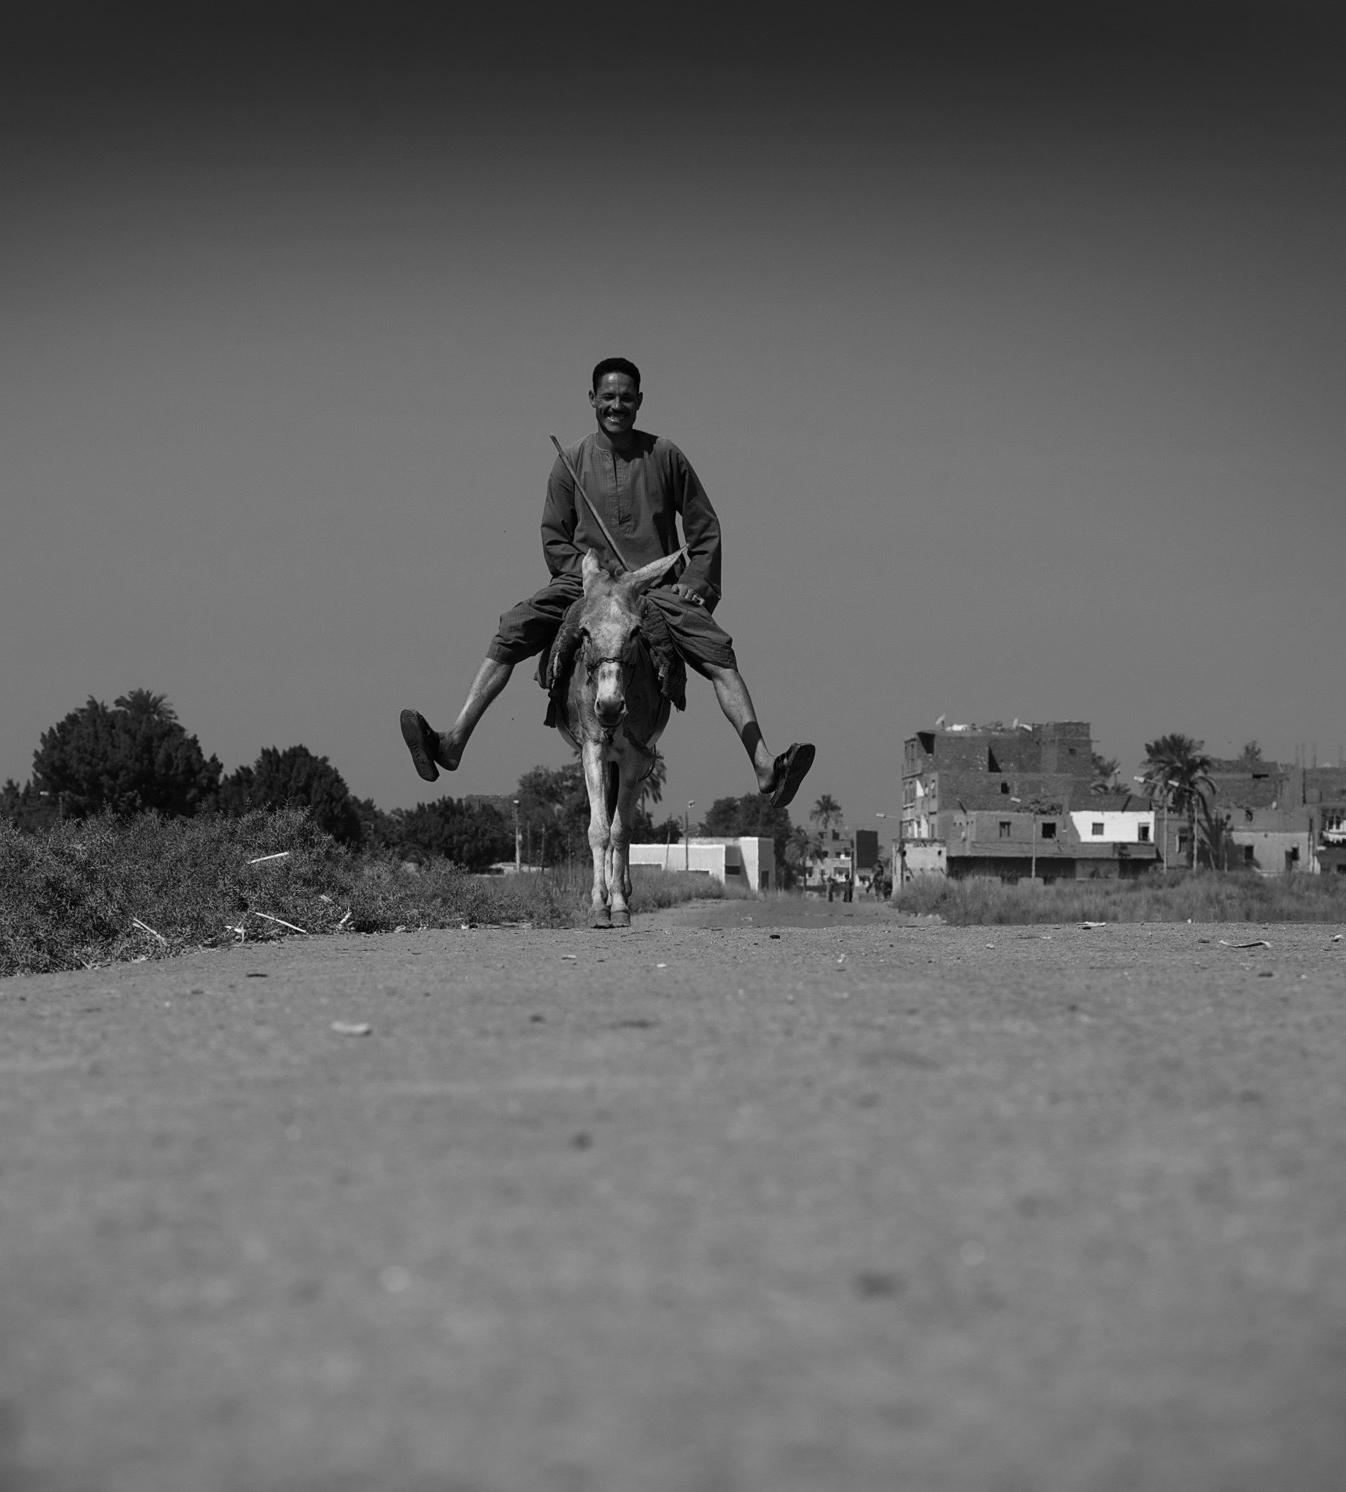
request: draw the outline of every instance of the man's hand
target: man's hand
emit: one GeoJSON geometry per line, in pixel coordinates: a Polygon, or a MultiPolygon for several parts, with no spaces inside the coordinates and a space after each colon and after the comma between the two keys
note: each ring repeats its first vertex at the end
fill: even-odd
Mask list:
{"type": "Polygon", "coordinates": [[[674,593],[696,606],[704,606],[704,600],[697,592],[690,587],[681,583],[674,583],[670,588],[674,593]]]}

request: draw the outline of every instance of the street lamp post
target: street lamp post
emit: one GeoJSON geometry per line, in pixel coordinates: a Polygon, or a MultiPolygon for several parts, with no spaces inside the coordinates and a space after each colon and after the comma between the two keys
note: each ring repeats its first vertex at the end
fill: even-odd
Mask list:
{"type": "Polygon", "coordinates": [[[684,870],[690,870],[690,810],[695,804],[695,800],[687,800],[684,821],[684,870]]]}

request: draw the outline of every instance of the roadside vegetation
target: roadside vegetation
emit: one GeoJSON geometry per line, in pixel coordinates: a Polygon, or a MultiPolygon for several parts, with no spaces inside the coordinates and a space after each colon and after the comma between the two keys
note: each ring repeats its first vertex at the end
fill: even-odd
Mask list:
{"type": "Polygon", "coordinates": [[[1204,871],[1160,874],[1124,881],[1058,881],[1047,884],[1003,882],[992,877],[925,877],[904,887],[893,903],[900,911],[938,916],[952,925],[1067,923],[1073,921],[1124,922],[1346,922],[1346,878],[1306,874],[1272,877],[1204,871]]]}
{"type": "MultiPolygon", "coordinates": [[[[310,813],[297,809],[255,809],[236,816],[216,814],[174,819],[147,812],[121,819],[110,813],[26,833],[0,819],[0,975],[68,970],[139,959],[160,958],[204,948],[326,934],[356,934],[480,924],[576,925],[588,916],[589,868],[574,861],[542,874],[490,877],[471,874],[445,859],[429,856],[412,866],[393,855],[352,851],[319,827],[310,813]]],[[[638,878],[637,908],[643,911],[720,893],[708,877],[661,872],[638,878]]]]}
{"type": "MultiPolygon", "coordinates": [[[[140,687],[105,704],[92,697],[41,734],[28,783],[0,783],[0,975],[73,969],[244,942],[482,924],[566,927],[586,922],[589,902],[588,799],[578,762],[525,772],[512,794],[456,800],[447,795],[388,813],[352,794],[333,764],[301,745],[262,748],[255,761],[227,773],[187,730],[166,696],[140,687]],[[518,859],[530,869],[520,876],[483,874],[518,859]]],[[[1346,878],[1309,875],[1269,878],[1193,869],[1135,880],[1012,884],[989,878],[928,879],[905,886],[895,903],[899,911],[935,915],[954,925],[1083,921],[1346,922],[1346,878]]],[[[824,791],[809,814],[812,834],[757,793],[715,800],[699,825],[673,815],[655,821],[667,770],[657,751],[633,823],[633,839],[672,847],[690,833],[771,837],[779,882],[787,894],[826,865],[842,806],[824,791]]],[[[1212,763],[1200,741],[1172,734],[1146,744],[1146,792],[1187,819],[1189,846],[1204,841],[1206,862],[1220,863],[1222,820],[1210,808],[1212,763]]],[[[636,870],[636,910],[647,911],[707,896],[737,895],[704,876],[636,870]]],[[[1100,781],[1116,777],[1116,762],[1094,758],[1100,781]]]]}

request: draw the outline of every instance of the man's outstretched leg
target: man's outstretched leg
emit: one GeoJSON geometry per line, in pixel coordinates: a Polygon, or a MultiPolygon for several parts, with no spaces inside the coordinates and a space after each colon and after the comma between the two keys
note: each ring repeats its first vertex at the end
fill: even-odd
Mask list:
{"type": "Polygon", "coordinates": [[[402,734],[418,773],[426,782],[438,779],[438,766],[450,771],[458,767],[463,751],[475,727],[491,703],[506,686],[514,666],[488,656],[479,667],[458,716],[448,731],[436,732],[418,712],[408,709],[401,712],[400,722],[402,734]]]}
{"type": "Polygon", "coordinates": [[[815,747],[808,743],[795,743],[778,756],[773,756],[765,743],[746,683],[737,669],[720,665],[707,665],[705,670],[711,681],[722,711],[737,733],[752,762],[760,793],[770,795],[772,807],[785,807],[791,802],[814,760],[815,747]]]}

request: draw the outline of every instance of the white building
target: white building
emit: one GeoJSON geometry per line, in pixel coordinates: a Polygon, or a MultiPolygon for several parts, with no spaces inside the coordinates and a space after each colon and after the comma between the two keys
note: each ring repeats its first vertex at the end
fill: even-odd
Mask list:
{"type": "Polygon", "coordinates": [[[773,839],[763,837],[717,837],[695,836],[678,844],[630,844],[629,861],[631,867],[678,871],[687,870],[708,875],[723,885],[736,885],[752,892],[775,890],[775,856],[773,839]]]}
{"type": "Polygon", "coordinates": [[[1089,810],[1071,811],[1068,815],[1082,844],[1150,844],[1155,842],[1155,812],[1151,810],[1089,810]]]}

